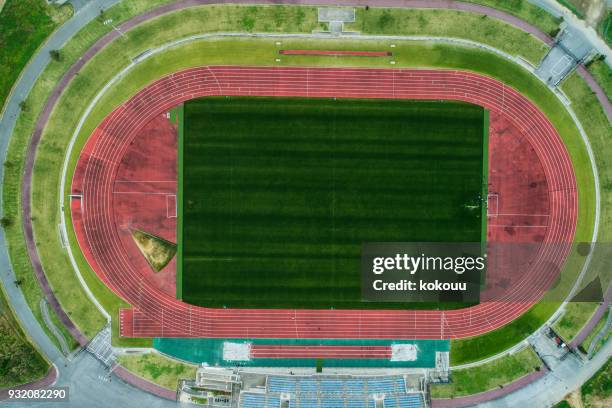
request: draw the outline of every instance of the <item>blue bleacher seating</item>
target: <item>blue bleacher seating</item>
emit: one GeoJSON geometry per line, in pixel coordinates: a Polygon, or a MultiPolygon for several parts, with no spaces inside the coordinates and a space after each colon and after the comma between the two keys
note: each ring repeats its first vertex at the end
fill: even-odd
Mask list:
{"type": "Polygon", "coordinates": [[[280,396],[282,392],[290,395],[289,408],[375,408],[374,394],[384,394],[384,408],[421,408],[425,406],[421,394],[407,394],[405,381],[403,376],[382,376],[342,378],[307,376],[291,376],[269,375],[267,381],[267,394],[262,394],[246,391],[241,394],[240,403],[240,408],[280,408],[280,396]]]}
{"type": "Polygon", "coordinates": [[[323,379],[321,380],[320,381],[320,388],[321,392],[328,393],[343,393],[345,392],[344,385],[344,381],[341,380],[337,380],[323,379]]]}
{"type": "Polygon", "coordinates": [[[319,406],[318,399],[316,398],[300,398],[300,408],[318,408],[319,406]]]}
{"type": "Polygon", "coordinates": [[[272,376],[268,376],[268,392],[278,392],[295,393],[296,389],[296,379],[290,377],[272,376]]]}
{"type": "Polygon", "coordinates": [[[240,399],[240,406],[244,408],[261,408],[265,406],[266,394],[242,393],[240,399]]]}
{"type": "Polygon", "coordinates": [[[394,393],[394,385],[393,380],[389,377],[383,377],[377,378],[373,377],[368,379],[368,393],[372,394],[377,393],[394,393]]]}
{"type": "Polygon", "coordinates": [[[319,389],[319,385],[318,387],[319,382],[317,380],[310,378],[303,378],[301,379],[300,380],[300,392],[303,393],[317,393],[319,389]]]}
{"type": "Polygon", "coordinates": [[[402,408],[420,408],[425,407],[421,396],[417,394],[405,394],[403,395],[398,395],[399,405],[402,408]]]}
{"type": "Polygon", "coordinates": [[[327,396],[329,397],[322,397],[320,400],[320,407],[323,408],[337,408],[344,407],[344,398],[340,397],[331,397],[327,396]]]}

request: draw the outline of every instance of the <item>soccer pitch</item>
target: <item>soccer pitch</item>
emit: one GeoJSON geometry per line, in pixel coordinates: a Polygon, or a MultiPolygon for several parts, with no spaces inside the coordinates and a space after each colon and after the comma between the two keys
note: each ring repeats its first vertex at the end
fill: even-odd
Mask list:
{"type": "Polygon", "coordinates": [[[181,251],[179,270],[183,300],[191,304],[212,307],[255,308],[380,308],[433,307],[423,304],[381,303],[361,302],[360,274],[361,246],[363,242],[480,242],[482,233],[483,159],[486,155],[485,131],[486,111],[480,106],[444,101],[429,102],[421,101],[236,97],[208,97],[187,102],[184,107],[183,138],[180,151],[182,224],[181,251]]]}

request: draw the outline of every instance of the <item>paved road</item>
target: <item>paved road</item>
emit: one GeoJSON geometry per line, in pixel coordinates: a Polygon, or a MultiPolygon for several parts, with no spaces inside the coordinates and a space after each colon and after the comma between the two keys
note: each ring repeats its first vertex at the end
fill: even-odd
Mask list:
{"type": "Polygon", "coordinates": [[[60,374],[55,386],[69,387],[69,403],[46,403],[26,404],[22,402],[6,402],[1,404],[2,407],[20,407],[81,408],[106,408],[110,407],[117,408],[137,407],[158,408],[174,407],[178,405],[173,401],[165,400],[146,393],[119,380],[114,376],[109,378],[108,373],[98,361],[93,356],[86,352],[82,352],[70,362],[62,359],[57,362],[60,374]]]}
{"type": "MultiPolygon", "coordinates": [[[[115,380],[110,382],[106,380],[106,372],[102,365],[87,353],[81,353],[72,361],[66,360],[50,341],[30,311],[21,291],[11,283],[15,280],[8,258],[4,234],[0,231],[0,277],[5,285],[9,300],[17,312],[18,317],[26,330],[45,355],[58,366],[60,373],[57,385],[70,385],[72,394],[71,403],[61,405],[78,407],[83,406],[105,407],[110,406],[120,407],[133,405],[137,399],[140,405],[156,406],[172,406],[173,404],[151,396],[115,380]]],[[[0,121],[0,160],[4,161],[9,138],[15,124],[19,102],[23,100],[49,61],[49,50],[61,48],[63,44],[85,25],[99,14],[99,9],[108,7],[120,0],[92,0],[77,11],[73,18],[56,31],[34,57],[19,80],[6,106],[6,110],[0,121]]],[[[447,1],[400,1],[380,0],[376,5],[411,6],[428,7],[437,6],[481,12],[497,17],[504,14],[498,11],[469,4],[447,1]]],[[[369,1],[361,0],[348,1],[344,0],[290,0],[285,3],[322,4],[336,3],[364,5],[369,1]]],[[[507,21],[523,28],[527,31],[533,30],[526,23],[511,16],[505,15],[507,21]]],[[[255,3],[284,3],[276,0],[262,0],[255,3]]],[[[203,3],[194,0],[184,2],[185,5],[203,3]]],[[[604,349],[608,354],[611,348],[609,344],[604,349]]],[[[3,169],[0,165],[0,178],[3,177],[3,169]]],[[[23,404],[9,404],[6,406],[19,406],[23,404]]],[[[571,376],[577,376],[575,371],[571,371],[571,376]]]]}

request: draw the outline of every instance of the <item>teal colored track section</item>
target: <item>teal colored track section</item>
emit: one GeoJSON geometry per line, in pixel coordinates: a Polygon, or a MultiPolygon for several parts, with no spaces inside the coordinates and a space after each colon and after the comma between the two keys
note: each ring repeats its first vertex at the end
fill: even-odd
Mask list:
{"type": "Polygon", "coordinates": [[[337,346],[341,345],[360,346],[383,346],[397,344],[413,344],[417,346],[417,361],[393,361],[386,359],[323,359],[323,367],[366,367],[370,368],[381,367],[431,368],[435,367],[435,358],[436,352],[449,352],[451,343],[447,340],[365,340],[343,339],[197,339],[175,338],[154,338],[153,347],[161,353],[177,359],[197,364],[206,363],[212,366],[218,365],[228,367],[242,366],[257,367],[316,367],[316,359],[255,359],[248,361],[228,361],[223,359],[223,342],[262,344],[267,345],[318,345],[337,346]]]}

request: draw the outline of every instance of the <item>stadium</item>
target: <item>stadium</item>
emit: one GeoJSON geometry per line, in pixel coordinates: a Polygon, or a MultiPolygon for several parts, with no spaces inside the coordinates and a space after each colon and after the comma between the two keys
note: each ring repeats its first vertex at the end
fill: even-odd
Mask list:
{"type": "MultiPolygon", "coordinates": [[[[493,115],[503,115],[492,123],[517,117],[526,122],[522,129],[534,129],[532,135],[543,140],[535,140],[522,149],[549,153],[538,170],[555,168],[556,172],[544,177],[543,183],[556,193],[541,203],[541,193],[536,185],[534,197],[530,197],[528,184],[520,193],[523,199],[519,206],[507,186],[517,189],[518,181],[499,180],[499,185],[490,186],[496,197],[496,218],[503,217],[500,229],[495,222],[489,223],[493,231],[486,231],[491,242],[497,233],[507,240],[518,235],[504,230],[508,224],[519,230],[524,219],[534,218],[549,219],[543,224],[529,224],[529,233],[539,236],[543,242],[571,242],[576,221],[575,184],[571,166],[559,137],[553,133],[545,133],[552,128],[542,116],[512,89],[491,81],[484,97],[479,92],[486,78],[473,76],[474,87],[465,86],[467,73],[442,71],[373,71],[290,68],[280,69],[229,67],[205,67],[172,74],[140,92],[103,122],[88,141],[78,165],[71,192],[73,215],[82,230],[81,247],[88,251],[90,264],[100,266],[99,276],[135,307],[121,310],[121,334],[128,337],[235,337],[362,338],[415,338],[436,339],[473,336],[503,325],[531,306],[527,301],[510,306],[502,299],[493,299],[479,307],[434,313],[410,311],[392,312],[385,314],[343,310],[291,310],[277,309],[248,311],[227,307],[222,310],[196,309],[178,301],[170,305],[160,292],[150,295],[154,288],[147,287],[141,268],[133,267],[134,273],[130,277],[127,261],[138,258],[135,254],[127,255],[125,247],[135,249],[116,239],[126,224],[143,231],[151,212],[171,220],[188,209],[188,202],[175,212],[168,203],[176,202],[176,192],[168,189],[163,175],[147,175],[155,169],[140,168],[131,162],[118,161],[127,147],[137,145],[129,135],[138,133],[139,126],[168,111],[184,98],[212,95],[278,95],[339,98],[392,97],[401,96],[408,99],[451,98],[463,92],[463,99],[487,104],[493,115]],[[104,211],[121,210],[126,207],[130,212],[101,219],[104,211]],[[161,199],[143,200],[140,192],[162,195],[161,199]],[[130,194],[127,203],[108,200],[130,194]],[[490,323],[486,326],[478,317],[484,315],[490,323]],[[379,327],[383,320],[389,329],[379,327]],[[144,208],[133,211],[141,202],[144,208]],[[115,224],[115,231],[105,229],[115,224]],[[116,170],[117,163],[125,168],[116,170]],[[532,114],[535,121],[527,122],[532,114]],[[418,89],[412,96],[410,89],[418,89]],[[112,174],[120,175],[114,181],[112,174]]],[[[186,297],[192,291],[197,293],[191,296],[197,300],[207,293],[217,294],[221,289],[208,283],[221,274],[220,286],[229,287],[233,282],[242,283],[246,275],[255,272],[237,262],[236,271],[207,263],[188,271],[189,242],[185,242],[183,287],[177,289],[186,297]],[[200,282],[204,291],[191,289],[200,282]]],[[[547,263],[563,263],[566,252],[540,255],[543,260],[524,278],[530,280],[531,286],[514,286],[513,290],[523,290],[515,299],[529,299],[532,291],[552,282],[554,271],[540,270],[547,263]],[[545,285],[537,284],[541,278],[545,285]]],[[[197,158],[185,157],[185,179],[189,171],[190,160],[202,160],[202,152],[190,146],[197,158]]],[[[483,161],[477,159],[475,184],[477,193],[481,186],[480,173],[483,161]]],[[[200,252],[204,243],[184,232],[182,240],[191,239],[200,252]]],[[[322,268],[322,274],[330,274],[325,266],[306,265],[312,275],[322,268]]],[[[537,173],[524,178],[531,184],[543,176],[537,173]]],[[[161,236],[153,222],[146,232],[161,236]]],[[[236,205],[222,198],[218,203],[223,207],[236,205]]],[[[524,168],[520,162],[515,169],[504,169],[511,174],[524,168]]],[[[470,228],[479,238],[480,225],[470,228]]],[[[560,249],[564,247],[545,245],[544,250],[560,249]]],[[[232,294],[222,293],[225,301],[232,299],[232,294]]],[[[151,148],[151,136],[147,133],[147,148],[151,148]]],[[[452,230],[462,234],[470,233],[456,227],[452,230]]],[[[497,164],[494,160],[489,162],[495,173],[497,164]]],[[[186,215],[183,231],[188,228],[189,221],[186,215]]],[[[190,181],[185,180],[183,189],[188,190],[190,181]]],[[[198,199],[187,194],[186,202],[198,199]]],[[[482,128],[475,132],[482,140],[482,128]]],[[[260,299],[263,295],[257,292],[252,297],[260,299]]],[[[271,297],[278,299],[280,294],[272,292],[271,297]]],[[[308,298],[298,300],[308,306],[308,298]]],[[[283,292],[292,289],[282,284],[283,292]]],[[[184,150],[193,142],[186,140],[184,150]]],[[[480,159],[482,148],[475,152],[480,159]]],[[[208,113],[215,107],[205,106],[208,113]]],[[[129,158],[138,155],[128,151],[129,158]]],[[[220,210],[211,209],[217,217],[220,210]]],[[[214,157],[223,157],[215,150],[214,157]]],[[[276,231],[266,231],[268,237],[276,231]]],[[[433,201],[445,200],[434,196],[433,201]]],[[[322,277],[315,276],[314,280],[321,281],[322,277]]],[[[226,123],[222,130],[229,132],[226,123]]],[[[249,301],[243,293],[240,298],[249,301]]],[[[264,102],[257,99],[258,107],[264,102]]],[[[360,283],[355,277],[352,284],[360,283]]],[[[225,224],[220,228],[231,228],[225,224]]]]}
{"type": "MultiPolygon", "coordinates": [[[[551,373],[567,359],[584,366],[605,343],[590,333],[605,329],[609,297],[608,250],[600,243],[605,225],[604,147],[609,131],[605,93],[585,68],[599,57],[567,24],[552,34],[518,20],[514,13],[472,3],[413,5],[389,8],[344,2],[333,5],[219,5],[206,1],[159,2],[159,6],[139,4],[132,9],[123,4],[101,11],[95,24],[101,32],[64,45],[68,69],[49,72],[55,83],[33,108],[39,114],[15,129],[24,133],[7,147],[25,158],[17,167],[5,166],[6,174],[23,171],[15,187],[21,198],[16,208],[24,235],[6,230],[12,260],[33,268],[27,281],[39,287],[42,318],[61,349],[84,349],[111,374],[162,399],[216,407],[464,407],[504,398],[551,373]],[[394,293],[385,298],[364,290],[364,260],[368,247],[417,242],[417,247],[467,245],[487,263],[482,274],[463,273],[463,263],[447,267],[457,283],[421,283],[421,287],[438,293],[415,300],[398,281],[374,289],[394,293]],[[444,18],[457,21],[448,32],[441,32],[434,21],[444,18]],[[470,286],[472,296],[454,294],[470,286]],[[469,31],[481,24],[487,34],[469,31]]],[[[381,280],[403,268],[378,254],[382,269],[373,273],[381,280]]]]}
{"type": "MultiPolygon", "coordinates": [[[[220,359],[207,362],[225,365],[243,364],[285,366],[303,366],[325,356],[331,366],[372,366],[379,359],[382,366],[425,366],[449,348],[444,339],[478,336],[510,322],[533,305],[542,293],[557,277],[549,264],[562,264],[570,246],[557,243],[571,243],[576,223],[576,189],[572,167],[561,141],[543,115],[515,90],[488,78],[464,72],[439,70],[377,70],[208,66],[171,74],[146,87],[106,118],[87,141],[75,170],[71,191],[72,219],[76,221],[76,234],[88,260],[105,283],[134,307],[120,310],[120,335],[126,337],[155,337],[157,348],[171,355],[181,348],[180,358],[197,362],[184,348],[222,350],[220,359]],[[449,311],[409,310],[279,309],[279,293],[273,291],[267,303],[259,302],[270,289],[254,290],[255,284],[246,286],[253,299],[239,292],[237,304],[260,306],[246,309],[223,306],[204,294],[221,295],[223,303],[235,298],[224,290],[235,282],[241,284],[258,270],[238,264],[231,270],[225,258],[220,268],[211,262],[189,268],[190,245],[197,246],[197,259],[213,255],[199,252],[207,242],[185,231],[191,227],[188,213],[201,197],[198,191],[189,194],[189,169],[206,156],[189,137],[192,127],[198,129],[201,111],[214,126],[214,114],[230,115],[225,109],[250,109],[249,99],[194,99],[206,96],[296,97],[358,100],[364,116],[368,115],[363,98],[422,100],[456,100],[480,104],[492,115],[492,124],[504,123],[503,134],[516,133],[524,144],[516,149],[527,153],[522,157],[536,165],[526,166],[503,147],[503,139],[496,143],[491,160],[482,160],[483,146],[475,150],[475,178],[470,187],[478,192],[482,185],[483,162],[488,162],[490,200],[495,200],[495,213],[490,214],[487,230],[488,243],[516,239],[555,243],[537,247],[546,254],[524,254],[531,269],[522,276],[523,285],[512,285],[512,293],[502,293],[508,298],[483,295],[488,300],[477,306],[449,311]],[[133,229],[171,241],[183,242],[183,275],[169,292],[167,280],[156,288],[159,271],[152,279],[132,237],[133,229]],[[167,117],[176,104],[187,101],[177,114],[178,120],[194,121],[175,132],[189,134],[175,144],[182,145],[183,158],[178,157],[179,180],[174,179],[177,153],[165,171],[146,162],[154,151],[156,163],[171,141],[157,141],[151,123],[157,116],[167,117]],[[419,343],[419,358],[405,358],[393,347],[412,339],[431,340],[438,344],[419,343]],[[219,338],[232,340],[204,347],[196,343],[181,344],[176,338],[219,338]],[[536,168],[519,180],[510,176],[528,167],[536,168]],[[164,223],[184,218],[183,225],[166,227],[164,223]],[[184,298],[194,299],[184,303],[174,299],[173,290],[184,298]],[[362,343],[361,339],[389,340],[385,343],[362,343]],[[514,163],[498,163],[497,158],[510,157],[514,163]],[[198,301],[205,306],[208,301],[217,308],[192,306],[198,301]],[[165,229],[184,236],[163,235],[165,229]],[[254,337],[271,340],[252,344],[254,337]],[[529,227],[527,234],[520,233],[522,227],[529,227]],[[184,196],[175,197],[181,188],[184,196]],[[138,138],[143,125],[146,131],[138,138]],[[338,345],[336,339],[347,339],[338,345]]],[[[446,104],[442,107],[418,106],[418,117],[429,116],[422,111],[471,118],[471,106],[446,104]]],[[[311,294],[284,284],[280,287],[294,299],[300,291],[299,305],[309,305],[311,294]]],[[[480,222],[464,231],[457,224],[449,231],[481,237],[480,217],[474,217],[480,222]]],[[[479,143],[501,135],[483,136],[484,115],[480,109],[480,126],[471,132],[479,143]]],[[[229,198],[218,199],[215,191],[203,191],[223,208],[237,205],[229,198]]],[[[502,264],[507,257],[497,254],[500,262],[489,265],[489,269],[522,267],[515,264],[502,264]]],[[[265,104],[280,112],[280,105],[269,99],[255,99],[258,109],[265,104]]],[[[319,269],[330,279],[326,265],[305,265],[312,275],[319,269]]],[[[220,124],[223,137],[231,137],[232,131],[227,120],[220,124]]],[[[230,160],[214,150],[207,162],[230,160]]],[[[274,235],[276,231],[268,230],[253,239],[257,242],[274,235]]],[[[300,107],[299,115],[309,115],[303,101],[290,100],[300,107]]],[[[272,286],[274,279],[286,279],[287,271],[280,271],[267,282],[272,286]]],[[[414,105],[393,106],[407,116],[414,105]]],[[[251,211],[254,205],[244,194],[240,199],[251,211]]],[[[243,126],[238,125],[237,138],[249,133],[243,126]]],[[[263,152],[244,157],[252,164],[263,152]]],[[[496,271],[492,275],[512,276],[511,271],[496,271]]],[[[314,276],[314,281],[328,283],[324,276],[314,276]]],[[[259,256],[270,247],[255,247],[259,256]]],[[[283,110],[292,102],[281,98],[283,110]]],[[[241,228],[223,223],[220,229],[241,228]]],[[[441,229],[442,239],[447,239],[448,230],[441,229]]],[[[344,305],[330,295],[334,306],[344,305]]],[[[463,131],[469,128],[462,120],[459,125],[463,131]]],[[[211,209],[214,216],[219,217],[220,209],[211,209]]],[[[207,175],[197,174],[198,184],[207,175]]],[[[248,127],[257,127],[249,117],[248,127]]],[[[296,228],[295,235],[308,233],[296,228]]],[[[283,116],[275,116],[275,127],[283,116]]],[[[241,170],[231,167],[232,176],[241,170]]],[[[223,177],[216,171],[215,182],[223,177]]],[[[310,189],[307,194],[311,197],[317,192],[310,189]]],[[[470,164],[462,159],[461,168],[470,164]]],[[[390,166],[388,158],[381,166],[390,166]]],[[[446,198],[434,197],[435,203],[446,198]]],[[[217,230],[209,236],[222,235],[217,230]]]]}

